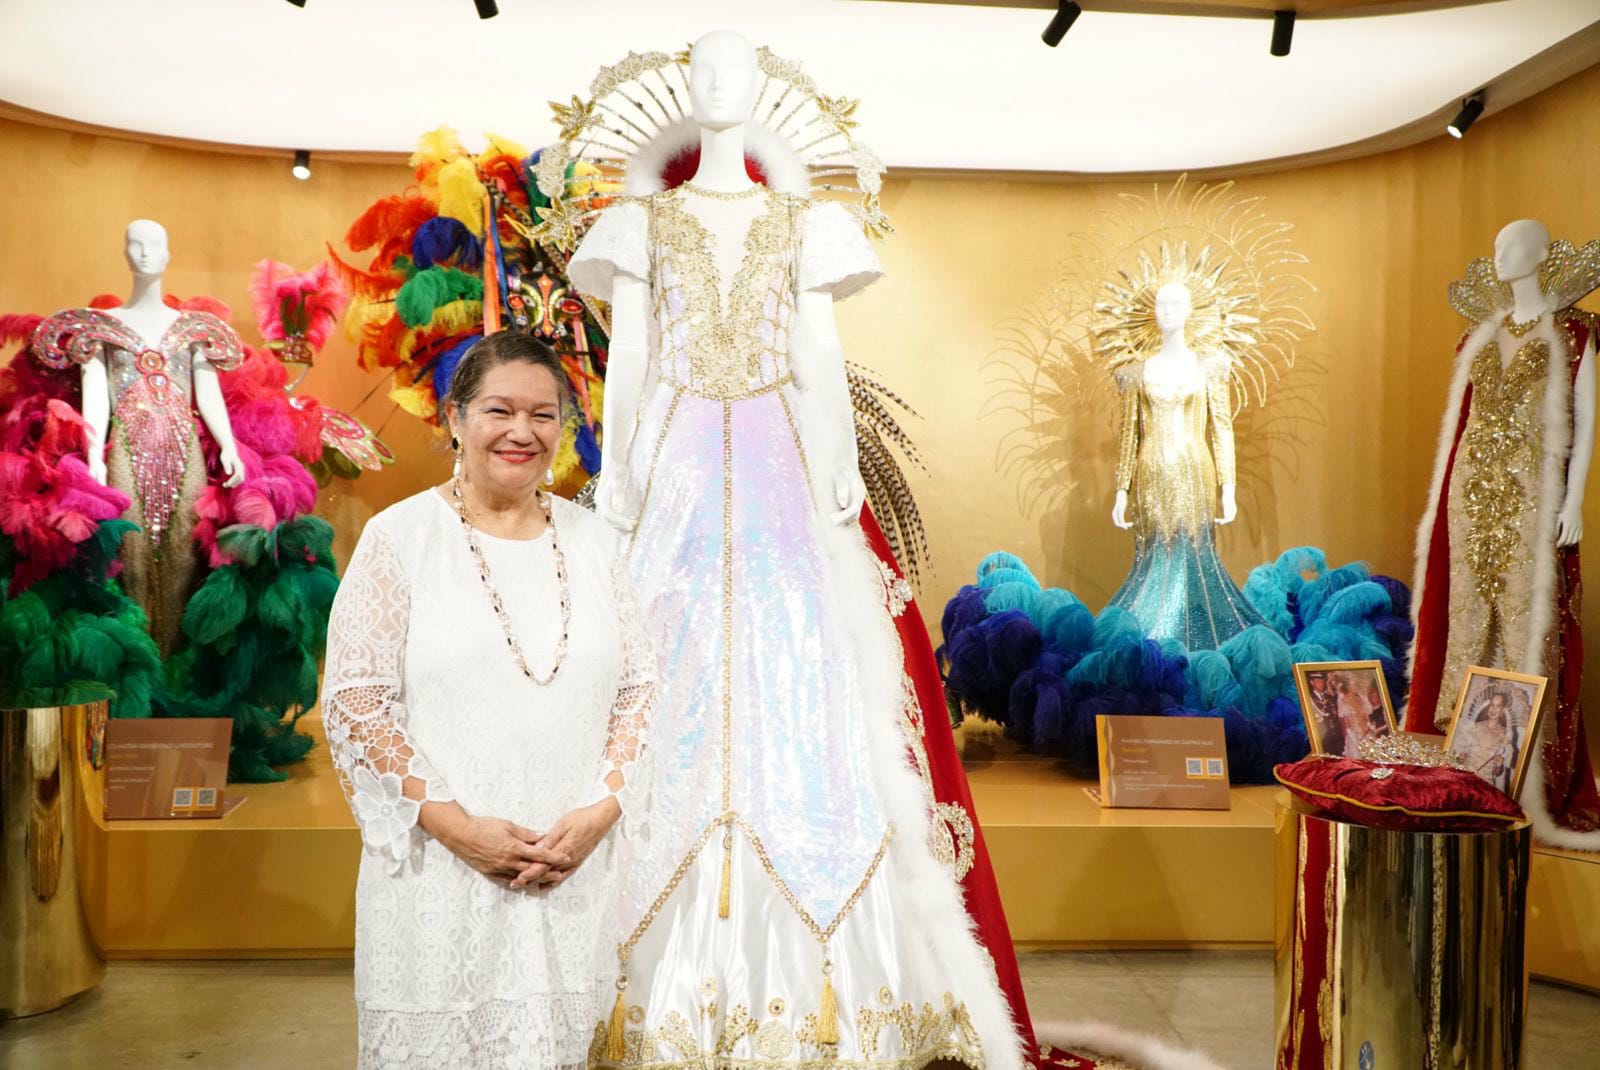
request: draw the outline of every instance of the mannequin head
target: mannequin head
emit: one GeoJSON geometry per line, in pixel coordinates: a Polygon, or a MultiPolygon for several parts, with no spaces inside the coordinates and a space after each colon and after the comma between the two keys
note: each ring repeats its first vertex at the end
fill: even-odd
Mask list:
{"type": "Polygon", "coordinates": [[[1192,300],[1190,292],[1183,283],[1169,283],[1158,290],[1155,300],[1155,319],[1164,336],[1182,330],[1192,310],[1192,300]]]}
{"type": "Polygon", "coordinates": [[[152,220],[140,219],[130,223],[125,232],[125,256],[130,269],[136,277],[160,277],[164,272],[169,260],[168,237],[164,227],[152,220]]]}
{"type": "Polygon", "coordinates": [[[1494,263],[1497,276],[1502,281],[1511,282],[1534,275],[1549,254],[1550,236],[1546,227],[1538,221],[1525,219],[1507,224],[1496,237],[1494,263]]]}
{"type": "Polygon", "coordinates": [[[692,46],[689,79],[693,117],[701,127],[713,130],[724,130],[744,123],[752,115],[759,86],[755,49],[747,39],[731,31],[713,31],[703,36],[692,46]]]}

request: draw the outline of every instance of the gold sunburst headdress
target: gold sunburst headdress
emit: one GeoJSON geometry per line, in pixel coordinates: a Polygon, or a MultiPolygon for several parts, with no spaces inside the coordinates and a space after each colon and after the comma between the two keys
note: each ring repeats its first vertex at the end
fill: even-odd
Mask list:
{"type": "MultiPolygon", "coordinates": [[[[1570,241],[1559,239],[1551,242],[1548,255],[1539,268],[1540,287],[1556,310],[1570,307],[1600,287],[1600,239],[1592,240],[1582,246],[1576,246],[1570,241]]],[[[1469,262],[1465,278],[1451,283],[1448,288],[1449,301],[1455,311],[1474,325],[1497,317],[1512,309],[1513,297],[1510,285],[1498,279],[1492,257],[1478,257],[1469,262]]]]}
{"type": "MultiPolygon", "coordinates": [[[[590,84],[589,95],[551,104],[560,138],[542,150],[535,168],[536,187],[549,204],[535,207],[537,222],[528,234],[566,262],[601,212],[620,198],[652,194],[691,178],[699,157],[700,129],[689,110],[689,48],[674,52],[631,52],[619,62],[602,68],[590,84]]],[[[870,237],[881,238],[893,230],[879,200],[885,167],[875,152],[856,137],[858,100],[823,94],[800,65],[760,46],[755,53],[761,82],[746,133],[746,159],[758,180],[780,193],[842,202],[870,237]]],[[[910,406],[865,368],[850,362],[846,370],[853,409],[860,467],[870,505],[897,560],[913,584],[918,584],[928,553],[925,530],[904,468],[923,468],[917,449],[896,415],[917,416],[910,406]]],[[[609,325],[609,309],[585,297],[601,324],[609,325]]]]}
{"type": "Polygon", "coordinates": [[[1233,195],[1231,182],[1189,187],[1183,175],[1164,193],[1158,185],[1150,197],[1122,195],[1119,209],[1102,213],[1102,230],[1082,242],[1094,254],[1081,264],[1086,278],[1099,280],[1088,329],[1097,362],[1112,372],[1159,350],[1162,336],[1155,319],[1155,296],[1164,285],[1182,282],[1189,290],[1193,306],[1185,329],[1191,349],[1204,356],[1220,353],[1229,357],[1235,405],[1265,404],[1268,386],[1293,367],[1295,342],[1315,328],[1301,304],[1312,288],[1297,270],[1307,259],[1289,245],[1290,224],[1268,219],[1259,198],[1233,195]]]}
{"type": "Polygon", "coordinates": [[[1195,352],[1227,354],[1235,406],[1264,405],[1269,391],[1294,367],[1297,347],[1315,328],[1302,305],[1315,288],[1300,272],[1307,259],[1292,247],[1292,224],[1269,217],[1260,196],[1240,196],[1231,182],[1193,185],[1182,175],[1169,186],[1156,185],[1149,194],[1123,194],[1096,215],[1096,229],[1071,235],[1047,287],[1024,299],[1017,314],[1002,326],[1002,342],[985,362],[994,389],[984,412],[1009,418],[1014,425],[1003,434],[998,459],[1000,469],[1017,480],[1019,498],[1025,509],[1062,507],[1081,475],[1067,460],[1100,440],[1093,415],[1120,412],[1109,397],[1116,372],[1159,349],[1162,337],[1154,321],[1154,295],[1167,282],[1185,282],[1194,306],[1186,329],[1195,352]]]}

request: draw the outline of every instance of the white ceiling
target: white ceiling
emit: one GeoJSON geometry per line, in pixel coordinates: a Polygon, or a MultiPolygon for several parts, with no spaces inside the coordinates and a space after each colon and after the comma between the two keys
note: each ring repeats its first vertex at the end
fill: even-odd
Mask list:
{"type": "Polygon", "coordinates": [[[0,0],[0,100],[64,118],[142,133],[283,149],[408,151],[419,133],[441,124],[454,125],[471,142],[488,129],[536,146],[552,137],[547,101],[584,94],[596,69],[632,50],[675,49],[707,29],[732,28],[805,65],[825,93],[862,98],[860,135],[892,166],[1101,172],[1203,169],[1323,150],[1385,133],[1427,115],[1600,19],[1598,0],[1510,0],[1415,14],[1300,21],[1288,59],[1268,56],[1269,21],[1086,13],[1056,50],[1038,40],[1049,11],[998,7],[821,0],[500,0],[501,16],[480,22],[470,0],[309,0],[304,10],[273,0],[0,0]]]}

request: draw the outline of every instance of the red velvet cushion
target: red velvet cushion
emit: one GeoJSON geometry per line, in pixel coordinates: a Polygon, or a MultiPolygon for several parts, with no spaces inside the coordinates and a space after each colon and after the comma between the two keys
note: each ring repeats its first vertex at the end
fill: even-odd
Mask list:
{"type": "Polygon", "coordinates": [[[1486,831],[1503,829],[1524,821],[1523,811],[1515,801],[1472,772],[1450,768],[1382,764],[1350,758],[1313,757],[1294,763],[1279,764],[1274,771],[1275,778],[1292,793],[1322,813],[1358,824],[1389,829],[1425,831],[1486,831]],[[1373,771],[1393,771],[1376,779],[1373,771]]]}

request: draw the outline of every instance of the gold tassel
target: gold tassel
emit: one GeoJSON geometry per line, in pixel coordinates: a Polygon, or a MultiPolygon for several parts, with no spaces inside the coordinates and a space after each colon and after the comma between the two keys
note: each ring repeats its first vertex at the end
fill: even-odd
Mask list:
{"type": "Polygon", "coordinates": [[[840,1040],[836,995],[831,982],[831,963],[824,962],[824,984],[822,989],[816,1036],[818,1044],[838,1044],[840,1040]]]}
{"type": "Polygon", "coordinates": [[[720,919],[728,919],[730,915],[731,883],[731,853],[732,843],[731,836],[724,840],[724,858],[722,867],[718,906],[718,915],[720,919]]]}
{"type": "Polygon", "coordinates": [[[619,990],[611,1014],[606,1037],[605,1058],[610,1061],[619,1061],[625,1057],[625,1039],[626,1009],[624,999],[623,982],[619,982],[619,990]]]}

